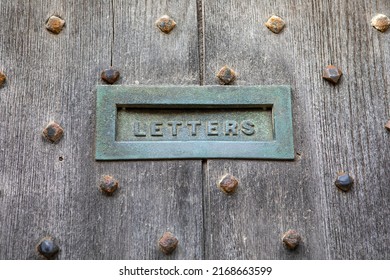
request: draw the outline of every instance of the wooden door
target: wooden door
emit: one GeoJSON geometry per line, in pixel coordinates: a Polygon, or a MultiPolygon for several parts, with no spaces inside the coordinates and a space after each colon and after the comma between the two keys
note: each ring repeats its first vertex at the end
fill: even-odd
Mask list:
{"type": "Polygon", "coordinates": [[[390,213],[389,152],[390,134],[383,128],[389,117],[389,88],[390,32],[381,33],[370,26],[370,20],[377,13],[390,14],[389,1],[349,0],[296,1],[292,0],[137,1],[114,0],[94,1],[15,1],[0,2],[0,69],[8,77],[0,92],[0,259],[39,259],[35,246],[43,236],[53,236],[60,247],[57,259],[388,259],[390,213]],[[174,160],[99,162],[94,161],[95,110],[96,85],[101,84],[100,72],[111,65],[122,73],[117,85],[218,85],[215,73],[226,64],[239,73],[235,85],[258,85],[287,84],[292,86],[294,137],[296,156],[294,161],[244,160],[174,160]],[[168,229],[179,238],[179,246],[173,255],[166,256],[158,250],[157,240],[168,229]],[[216,188],[216,181],[225,173],[234,174],[240,182],[237,192],[229,197],[216,188]],[[42,130],[49,121],[57,121],[65,130],[64,136],[56,145],[42,139],[42,130]],[[281,242],[281,235],[291,227],[302,235],[302,244],[294,251],[285,250],[281,242]],[[104,196],[97,190],[102,175],[111,175],[119,181],[120,189],[111,197],[104,196]],[[344,193],[335,187],[334,182],[338,171],[348,171],[356,180],[352,190],[344,193]],[[335,64],[343,70],[343,76],[336,86],[321,79],[322,69],[329,64],[335,64]],[[153,23],[165,13],[178,22],[171,34],[162,34],[153,23]],[[286,28],[278,35],[269,31],[263,24],[274,13],[286,20],[286,28]],[[45,30],[45,22],[53,14],[65,19],[65,28],[57,35],[45,30]]]}

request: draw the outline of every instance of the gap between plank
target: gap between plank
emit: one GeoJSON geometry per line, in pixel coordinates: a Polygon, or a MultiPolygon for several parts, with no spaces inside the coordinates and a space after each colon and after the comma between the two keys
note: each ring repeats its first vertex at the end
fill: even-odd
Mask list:
{"type": "MultiPolygon", "coordinates": [[[[205,26],[204,17],[204,4],[203,0],[196,0],[197,10],[197,15],[198,37],[198,44],[199,66],[199,82],[200,86],[204,86],[205,70],[205,45],[204,30],[205,26]]],[[[204,261],[206,258],[206,243],[205,241],[207,232],[206,231],[206,223],[205,202],[206,204],[205,198],[205,194],[207,186],[208,165],[208,161],[205,159],[201,161],[202,190],[202,217],[203,215],[202,249],[203,253],[202,258],[204,261]]]]}
{"type": "Polygon", "coordinates": [[[198,37],[198,41],[199,63],[199,82],[202,87],[204,85],[205,71],[205,44],[204,31],[205,27],[204,14],[204,4],[203,0],[198,0],[196,1],[197,7],[197,15],[198,37]]]}
{"type": "Polygon", "coordinates": [[[208,165],[208,161],[206,160],[202,160],[201,162],[201,166],[202,186],[202,213],[203,219],[202,246],[203,254],[202,259],[205,260],[206,258],[206,241],[205,243],[207,231],[206,228],[206,222],[205,203],[208,203],[205,199],[205,194],[207,185],[208,165]]]}
{"type": "Polygon", "coordinates": [[[112,68],[113,64],[113,56],[114,40],[114,35],[115,23],[114,4],[114,0],[111,0],[111,4],[112,18],[112,33],[111,48],[111,52],[110,65],[112,68]]]}

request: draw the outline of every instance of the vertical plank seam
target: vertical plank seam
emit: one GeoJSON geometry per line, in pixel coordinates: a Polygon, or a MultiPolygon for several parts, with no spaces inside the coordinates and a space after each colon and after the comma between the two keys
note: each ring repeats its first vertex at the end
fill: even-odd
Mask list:
{"type": "Polygon", "coordinates": [[[202,200],[201,198],[202,204],[202,214],[203,218],[202,237],[202,251],[203,249],[202,256],[202,260],[206,259],[206,243],[205,241],[207,232],[206,223],[206,216],[205,205],[207,202],[205,199],[205,194],[207,182],[207,176],[208,168],[207,164],[208,164],[207,160],[202,160],[201,162],[201,166],[202,186],[202,200]]]}
{"type": "Polygon", "coordinates": [[[205,71],[205,46],[204,29],[205,25],[204,18],[204,4],[203,0],[196,0],[197,10],[197,15],[198,37],[198,42],[199,64],[199,82],[201,86],[204,85],[205,71]]]}
{"type": "MultiPolygon", "coordinates": [[[[204,21],[204,4],[203,0],[196,0],[197,12],[198,41],[199,68],[199,85],[202,86],[204,85],[205,71],[205,47],[204,28],[205,24],[204,21]]],[[[206,204],[205,197],[205,190],[207,182],[207,159],[201,160],[202,191],[202,200],[201,198],[202,206],[202,218],[203,222],[202,229],[202,259],[206,259],[206,244],[205,240],[207,232],[206,231],[206,221],[205,202],[206,204]]]]}
{"type": "Polygon", "coordinates": [[[110,66],[113,66],[113,54],[114,44],[115,28],[115,21],[114,4],[114,0],[111,0],[111,4],[112,18],[112,38],[111,42],[110,59],[110,66]]]}

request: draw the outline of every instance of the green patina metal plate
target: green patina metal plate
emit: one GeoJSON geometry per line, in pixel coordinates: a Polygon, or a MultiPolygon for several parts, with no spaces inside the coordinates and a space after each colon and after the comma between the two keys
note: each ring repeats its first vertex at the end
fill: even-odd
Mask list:
{"type": "Polygon", "coordinates": [[[294,159],[291,101],[291,91],[289,86],[97,86],[96,142],[96,160],[166,159],[189,158],[240,158],[263,159],[294,159]]]}

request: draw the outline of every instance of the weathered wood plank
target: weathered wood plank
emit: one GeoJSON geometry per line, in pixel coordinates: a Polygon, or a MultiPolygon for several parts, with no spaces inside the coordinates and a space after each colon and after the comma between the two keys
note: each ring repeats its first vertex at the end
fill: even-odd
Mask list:
{"type": "Polygon", "coordinates": [[[199,65],[198,42],[197,13],[196,0],[180,1],[132,1],[114,0],[114,16],[115,36],[113,44],[113,65],[122,71],[122,80],[117,84],[138,84],[143,85],[168,84],[199,85],[199,65]],[[176,27],[168,34],[163,33],[156,27],[155,23],[162,15],[167,15],[176,21],[176,27]]]}
{"type": "Polygon", "coordinates": [[[389,134],[382,128],[389,115],[388,71],[389,49],[389,33],[379,33],[370,26],[370,18],[378,12],[390,14],[390,4],[385,1],[280,1],[205,1],[205,84],[216,84],[215,74],[225,63],[240,73],[236,84],[290,84],[293,88],[293,112],[296,154],[295,162],[241,161],[214,160],[208,161],[205,191],[205,257],[212,259],[252,259],[256,258],[275,259],[384,259],[389,258],[389,212],[388,201],[390,197],[388,180],[389,166],[389,134]],[[227,171],[241,180],[238,192],[229,198],[216,189],[216,180],[227,171]],[[297,229],[303,237],[303,246],[295,252],[287,252],[280,243],[281,234],[289,228],[297,229]],[[356,182],[352,192],[343,193],[334,186],[336,173],[342,170],[349,171],[355,178],[356,182]],[[344,75],[339,85],[334,86],[321,79],[322,68],[329,64],[335,64],[343,69],[344,75]],[[279,34],[272,33],[263,24],[273,13],[281,16],[287,23],[286,28],[279,34]]]}
{"type": "Polygon", "coordinates": [[[158,251],[157,240],[166,229],[172,230],[180,240],[179,250],[169,258],[202,258],[202,234],[201,179],[201,163],[197,161],[134,162],[96,163],[94,157],[95,87],[100,82],[100,71],[111,64],[111,59],[122,72],[122,83],[128,83],[134,76],[141,83],[197,83],[198,76],[196,28],[186,24],[186,19],[196,19],[196,4],[186,5],[178,4],[167,10],[168,6],[157,1],[147,2],[150,7],[144,10],[143,1],[130,2],[105,1],[93,4],[76,1],[14,1],[1,4],[0,68],[8,75],[8,82],[0,91],[0,180],[1,184],[0,225],[0,259],[38,259],[34,246],[43,236],[48,235],[55,237],[61,248],[58,259],[143,259],[166,258],[158,251]],[[154,27],[150,18],[170,11],[183,23],[170,38],[173,47],[182,46],[186,48],[172,52],[162,51],[159,59],[151,51],[151,46],[163,49],[166,39],[154,27]],[[59,122],[65,128],[65,137],[57,144],[51,144],[41,139],[42,128],[51,120],[59,122]],[[104,173],[112,175],[120,181],[120,190],[112,197],[104,197],[97,189],[99,180],[104,173]],[[58,35],[53,35],[44,28],[45,20],[53,14],[58,14],[66,20],[66,28],[58,35]],[[164,76],[161,71],[167,64],[171,67],[164,76]]]}
{"type": "MultiPolygon", "coordinates": [[[[103,237],[102,257],[106,259],[198,259],[203,258],[203,229],[201,161],[158,161],[98,162],[98,174],[113,174],[122,181],[123,188],[120,195],[113,200],[100,201],[99,212],[104,223],[101,223],[98,230],[103,237]],[[179,247],[173,255],[167,257],[158,251],[157,242],[163,233],[168,230],[175,234],[179,240],[179,247]]],[[[141,85],[162,84],[199,84],[199,73],[196,13],[196,1],[118,1],[114,0],[114,17],[113,66],[121,71],[122,78],[117,83],[126,85],[137,84],[141,85]],[[155,21],[167,13],[178,24],[170,34],[164,34],[155,25],[155,21]]]]}
{"type": "Polygon", "coordinates": [[[94,89],[101,67],[110,61],[110,53],[106,46],[111,40],[112,32],[109,28],[110,7],[107,0],[93,6],[75,1],[9,1],[2,3],[0,10],[1,16],[0,61],[1,67],[8,76],[7,84],[0,90],[0,140],[1,146],[0,163],[2,198],[0,209],[0,259],[32,259],[37,258],[34,246],[47,234],[56,238],[62,250],[59,257],[63,259],[94,258],[98,248],[92,234],[97,223],[97,214],[94,208],[97,201],[93,155],[92,151],[94,118],[94,89]],[[52,144],[42,139],[41,135],[44,127],[51,120],[57,121],[65,130],[64,138],[57,144],[52,144]],[[55,13],[66,20],[66,26],[60,34],[54,35],[45,29],[45,20],[55,13]]]}
{"type": "Polygon", "coordinates": [[[0,207],[0,259],[38,259],[34,246],[46,235],[54,236],[62,249],[59,259],[96,258],[99,248],[94,234],[98,216],[95,206],[99,198],[96,194],[95,171],[92,148],[93,146],[95,85],[99,77],[100,68],[111,60],[108,46],[111,41],[112,32],[110,28],[110,1],[103,1],[92,6],[85,2],[72,1],[8,1],[1,4],[0,66],[8,76],[7,84],[0,90],[0,131],[1,159],[0,164],[2,197],[0,207]],[[58,122],[65,130],[64,138],[57,144],[52,144],[42,139],[41,135],[44,127],[51,120],[58,122]],[[55,35],[45,30],[45,21],[54,13],[65,19],[66,25],[61,34],[55,35]]]}

